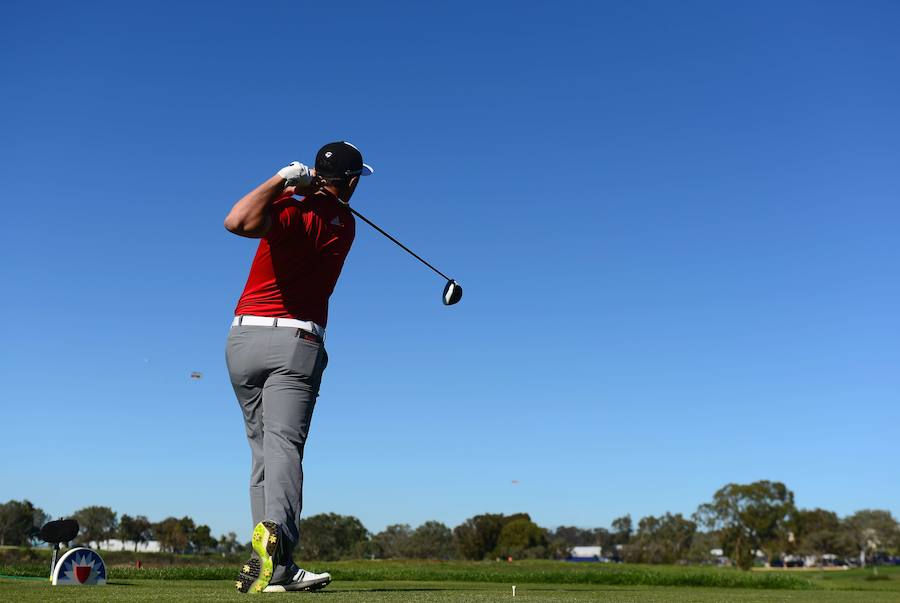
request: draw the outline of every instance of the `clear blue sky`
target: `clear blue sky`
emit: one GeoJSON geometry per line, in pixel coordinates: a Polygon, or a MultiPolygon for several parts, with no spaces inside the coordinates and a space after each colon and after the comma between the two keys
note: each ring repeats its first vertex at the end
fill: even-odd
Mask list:
{"type": "Polygon", "coordinates": [[[56,516],[93,503],[152,518],[188,515],[220,532],[250,530],[246,487],[250,452],[224,366],[224,338],[256,244],[225,232],[221,221],[236,198],[291,160],[310,162],[321,143],[351,139],[378,172],[358,189],[355,206],[465,285],[462,304],[443,307],[440,280],[363,224],[332,300],[328,347],[331,356],[307,449],[305,515],[331,511],[358,516],[370,530],[436,518],[452,526],[477,513],[527,511],[540,525],[606,526],[615,516],[691,512],[728,481],[784,480],[802,505],[848,513],[873,506],[900,514],[900,345],[900,111],[900,6],[895,2],[704,2],[420,3],[5,3],[0,21],[0,187],[4,219],[1,314],[4,319],[0,500],[27,498],[56,516]]]}

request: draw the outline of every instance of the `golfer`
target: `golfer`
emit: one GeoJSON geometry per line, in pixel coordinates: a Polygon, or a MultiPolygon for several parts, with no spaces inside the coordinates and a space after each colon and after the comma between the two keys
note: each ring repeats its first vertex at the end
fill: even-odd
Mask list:
{"type": "Polygon", "coordinates": [[[320,589],[332,581],[329,573],[315,574],[295,566],[291,555],[300,538],[298,527],[302,504],[302,459],[314,407],[328,358],[324,345],[329,300],[354,239],[356,221],[347,206],[362,176],[372,174],[358,149],[346,141],[327,144],[317,152],[314,171],[295,161],[237,201],[225,220],[225,227],[236,235],[261,239],[243,292],[238,302],[227,342],[226,358],[230,379],[242,410],[251,453],[250,502],[253,524],[252,546],[255,554],[241,569],[235,586],[242,592],[277,592],[320,589]]]}

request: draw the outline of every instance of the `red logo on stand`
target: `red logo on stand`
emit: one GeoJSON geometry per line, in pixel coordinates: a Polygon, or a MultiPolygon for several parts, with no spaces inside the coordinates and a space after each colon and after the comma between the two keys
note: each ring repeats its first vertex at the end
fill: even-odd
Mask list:
{"type": "Polygon", "coordinates": [[[91,574],[93,567],[92,565],[79,565],[75,564],[73,568],[75,577],[79,583],[85,583],[89,578],[91,574]]]}

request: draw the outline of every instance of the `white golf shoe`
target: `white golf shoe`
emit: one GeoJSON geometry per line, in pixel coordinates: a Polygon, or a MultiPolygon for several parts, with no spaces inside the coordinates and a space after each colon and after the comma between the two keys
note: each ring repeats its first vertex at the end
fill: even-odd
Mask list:
{"type": "Polygon", "coordinates": [[[322,589],[329,584],[332,579],[329,573],[316,574],[299,568],[289,583],[280,584],[269,584],[262,592],[310,591],[322,589]]]}

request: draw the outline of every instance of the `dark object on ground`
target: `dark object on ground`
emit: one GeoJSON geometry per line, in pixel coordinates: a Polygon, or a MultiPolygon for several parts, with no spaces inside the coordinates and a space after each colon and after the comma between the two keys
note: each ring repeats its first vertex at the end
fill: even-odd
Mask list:
{"type": "Polygon", "coordinates": [[[72,519],[50,521],[42,527],[39,533],[40,539],[53,545],[50,569],[51,575],[56,564],[60,544],[64,542],[68,543],[77,536],[79,529],[79,525],[77,521],[72,519]]]}
{"type": "Polygon", "coordinates": [[[77,521],[73,519],[66,519],[62,520],[57,520],[49,522],[40,529],[39,535],[40,539],[51,544],[55,543],[70,542],[75,538],[79,530],[79,525],[77,521]]]}

